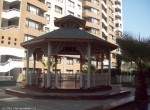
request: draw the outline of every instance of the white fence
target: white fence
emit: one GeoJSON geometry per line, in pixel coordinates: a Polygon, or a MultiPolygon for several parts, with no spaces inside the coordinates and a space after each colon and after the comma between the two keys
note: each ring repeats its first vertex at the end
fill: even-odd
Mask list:
{"type": "MultiPolygon", "coordinates": [[[[70,74],[64,73],[56,73],[58,74],[51,73],[50,78],[50,83],[51,87],[64,88],[72,89],[75,88],[87,88],[87,73],[70,74]]],[[[103,74],[95,73],[90,75],[91,79],[90,81],[91,85],[91,87],[93,87],[105,85],[109,85],[109,78],[110,80],[109,76],[111,76],[107,73],[103,74]]],[[[38,85],[44,87],[46,87],[47,83],[47,74],[43,73],[42,74],[38,73],[35,73],[29,72],[28,78],[29,80],[29,85],[38,85]]]]}
{"type": "Polygon", "coordinates": [[[0,76],[0,81],[8,81],[13,80],[13,76],[0,76]]]}
{"type": "Polygon", "coordinates": [[[135,78],[135,75],[117,75],[116,78],[117,76],[117,81],[118,83],[125,82],[134,82],[135,78]]]}

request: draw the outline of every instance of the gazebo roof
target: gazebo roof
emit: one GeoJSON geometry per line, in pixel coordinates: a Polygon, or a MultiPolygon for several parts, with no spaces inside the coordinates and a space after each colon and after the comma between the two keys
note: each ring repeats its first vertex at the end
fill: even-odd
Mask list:
{"type": "Polygon", "coordinates": [[[28,41],[22,43],[21,46],[25,47],[25,49],[27,45],[32,45],[36,43],[36,44],[38,43],[52,41],[65,41],[68,42],[66,41],[70,42],[68,41],[72,42],[74,41],[75,42],[87,42],[87,41],[91,42],[95,42],[100,43],[100,45],[108,46],[111,50],[113,50],[117,48],[117,46],[102,39],[98,37],[88,33],[86,31],[75,28],[61,28],[57,30],[55,30],[46,34],[40,36],[28,41]]]}
{"type": "Polygon", "coordinates": [[[67,43],[75,44],[73,43],[87,44],[89,41],[92,45],[92,51],[93,53],[101,49],[102,50],[109,50],[111,51],[117,48],[118,47],[114,44],[108,42],[104,40],[103,39],[89,33],[83,30],[79,29],[80,27],[84,27],[85,25],[85,20],[80,19],[70,15],[63,17],[59,19],[54,22],[56,26],[61,27],[58,29],[53,31],[40,36],[28,41],[21,43],[21,46],[25,48],[29,47],[27,46],[31,47],[31,46],[36,48],[36,46],[48,44],[46,43],[50,42],[57,43],[59,42],[69,44],[67,43]]]}
{"type": "Polygon", "coordinates": [[[60,27],[72,27],[76,28],[85,27],[86,21],[78,18],[71,15],[67,15],[67,16],[60,18],[54,21],[55,26],[60,27]]]}

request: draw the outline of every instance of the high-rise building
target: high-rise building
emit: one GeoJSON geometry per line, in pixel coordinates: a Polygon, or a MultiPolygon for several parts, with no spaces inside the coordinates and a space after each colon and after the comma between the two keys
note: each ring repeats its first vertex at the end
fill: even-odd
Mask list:
{"type": "MultiPolygon", "coordinates": [[[[52,0],[1,0],[0,3],[0,75],[13,75],[17,81],[21,81],[22,73],[24,73],[25,62],[24,59],[26,56],[25,51],[20,45],[20,43],[24,42],[46,33],[54,30],[58,28],[54,26],[54,20],[67,15],[72,15],[83,19],[87,21],[84,30],[101,38],[107,41],[115,44],[116,36],[119,36],[122,32],[122,0],[52,0]]],[[[60,56],[60,61],[63,62],[58,65],[58,71],[64,72],[73,73],[79,70],[79,63],[78,61],[79,57],[75,56],[69,57],[71,56],[60,56]],[[68,67],[66,65],[64,69],[64,65],[68,63],[68,67]],[[73,60],[73,58],[77,60],[73,60]]],[[[117,52],[117,50],[112,52],[112,67],[115,67],[115,55],[117,52]]],[[[30,67],[32,68],[33,64],[31,57],[30,67]]],[[[96,64],[94,61],[91,63],[96,64]]],[[[109,62],[103,62],[107,64],[109,62]]],[[[41,64],[38,65],[41,67],[41,64]]]]}
{"type": "MultiPolygon", "coordinates": [[[[105,40],[114,44],[116,44],[116,37],[120,35],[122,32],[122,0],[83,0],[83,19],[87,21],[86,23],[86,27],[83,29],[90,33],[95,35],[105,40]]],[[[115,58],[116,54],[120,51],[116,50],[112,52],[112,67],[115,67],[116,63],[115,65],[116,60],[115,58]]],[[[109,63],[106,61],[103,62],[107,65],[109,63]]]]}

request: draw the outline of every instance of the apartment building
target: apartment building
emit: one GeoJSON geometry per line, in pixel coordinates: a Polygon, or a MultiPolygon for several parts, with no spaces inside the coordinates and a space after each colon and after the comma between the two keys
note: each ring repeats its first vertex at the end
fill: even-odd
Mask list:
{"type": "MultiPolygon", "coordinates": [[[[26,57],[25,50],[19,44],[23,42],[34,38],[35,37],[39,36],[55,29],[57,29],[58,28],[54,26],[54,20],[69,14],[82,18],[82,2],[78,0],[71,0],[73,1],[67,0],[57,0],[53,1],[49,0],[1,0],[0,3],[0,71],[1,75],[10,75],[14,76],[17,81],[21,81],[22,73],[24,73],[25,62],[24,58],[26,57]]],[[[33,58],[31,54],[30,68],[34,67],[33,66],[33,62],[32,60],[33,58]]],[[[41,67],[42,63],[38,63],[37,67],[41,67]]]]}
{"type": "MultiPolygon", "coordinates": [[[[59,28],[54,26],[54,20],[67,15],[72,15],[77,17],[82,18],[87,21],[84,30],[101,38],[112,43],[116,43],[115,38],[122,33],[122,0],[52,0],[1,0],[0,3],[0,71],[1,75],[13,75],[17,81],[21,81],[22,77],[22,73],[24,73],[24,67],[26,67],[24,58],[26,57],[25,51],[20,45],[21,42],[27,41],[41,35],[59,28]]],[[[60,59],[61,62],[58,66],[58,71],[62,72],[73,73],[78,72],[79,68],[79,63],[78,61],[79,57],[61,56],[60,59]]],[[[117,53],[117,49],[116,51],[112,52],[112,67],[115,67],[115,54],[117,53]]],[[[32,71],[33,65],[32,56],[31,54],[30,67],[32,71]]],[[[37,69],[43,66],[42,63],[38,62],[37,69]]],[[[104,65],[107,65],[109,63],[106,61],[104,61],[104,65]]],[[[93,61],[92,62],[93,64],[97,64],[93,61]]]]}
{"type": "MultiPolygon", "coordinates": [[[[95,35],[105,40],[114,44],[116,44],[116,37],[120,35],[122,32],[122,0],[83,0],[83,19],[87,21],[86,23],[86,27],[83,29],[90,33],[95,35]]],[[[116,60],[115,58],[116,54],[120,51],[116,50],[112,52],[112,67],[115,67],[116,65],[116,60]]],[[[108,62],[106,61],[104,61],[104,65],[108,65],[108,62]]]]}

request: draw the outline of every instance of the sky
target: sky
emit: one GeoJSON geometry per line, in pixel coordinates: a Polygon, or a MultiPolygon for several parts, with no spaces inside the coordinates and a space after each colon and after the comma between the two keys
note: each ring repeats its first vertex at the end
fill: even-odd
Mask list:
{"type": "Polygon", "coordinates": [[[123,17],[123,30],[124,32],[128,32],[134,34],[135,36],[139,36],[139,33],[142,38],[150,38],[150,0],[122,0],[123,17]]]}

